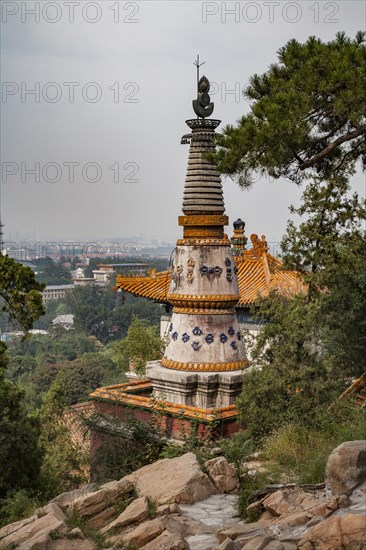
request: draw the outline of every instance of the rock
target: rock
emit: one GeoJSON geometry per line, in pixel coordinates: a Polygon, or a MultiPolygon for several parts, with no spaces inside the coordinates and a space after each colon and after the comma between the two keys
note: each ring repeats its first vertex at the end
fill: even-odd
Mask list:
{"type": "Polygon", "coordinates": [[[5,537],[21,529],[30,523],[34,522],[38,518],[37,514],[25,519],[9,524],[5,526],[0,529],[0,540],[1,540],[5,537]]]}
{"type": "Polygon", "coordinates": [[[142,550],[189,550],[189,545],[185,540],[180,534],[176,534],[170,533],[165,530],[156,538],[142,547],[142,550]]]}
{"type": "Polygon", "coordinates": [[[87,494],[95,491],[95,484],[87,484],[80,488],[72,491],[63,493],[54,498],[52,502],[56,502],[60,507],[64,508],[68,508],[73,505],[74,501],[78,498],[87,494]]]}
{"type": "Polygon", "coordinates": [[[63,511],[58,504],[54,502],[51,502],[45,506],[44,507],[37,510],[36,513],[37,516],[40,517],[44,516],[50,513],[54,515],[55,517],[61,521],[65,520],[67,518],[66,517],[63,511]]]}
{"type": "Polygon", "coordinates": [[[108,524],[115,519],[118,514],[118,507],[114,506],[109,506],[111,507],[106,508],[96,515],[90,518],[87,523],[88,526],[95,529],[100,529],[108,524]]]}
{"type": "Polygon", "coordinates": [[[210,526],[205,524],[200,521],[193,518],[182,515],[183,516],[175,515],[163,516],[162,521],[165,529],[174,534],[178,533],[186,538],[190,536],[199,536],[208,534],[212,534],[215,530],[210,526]]]}
{"type": "Polygon", "coordinates": [[[120,499],[127,498],[133,493],[135,489],[133,483],[129,480],[124,478],[119,481],[113,481],[102,486],[100,490],[88,493],[75,499],[72,506],[74,513],[78,516],[84,518],[89,518],[101,512],[107,508],[110,508],[112,504],[116,502],[120,499]]]}
{"type": "Polygon", "coordinates": [[[65,539],[58,539],[47,544],[47,550],[97,550],[97,546],[95,542],[90,540],[65,539]]]}
{"type": "Polygon", "coordinates": [[[229,538],[226,538],[220,545],[218,548],[218,550],[241,550],[242,546],[242,545],[234,541],[229,538]]]}
{"type": "Polygon", "coordinates": [[[191,550],[216,550],[218,542],[215,534],[203,534],[199,535],[192,535],[185,538],[191,550]]]}
{"type": "Polygon", "coordinates": [[[366,519],[365,515],[357,514],[346,514],[344,515],[334,515],[327,519],[310,528],[298,543],[298,550],[312,550],[316,547],[316,550],[336,550],[348,547],[353,549],[361,550],[366,547],[366,519]]]}
{"type": "Polygon", "coordinates": [[[216,487],[220,493],[229,493],[236,492],[239,487],[239,480],[235,468],[230,465],[224,457],[219,457],[208,460],[204,463],[216,487]]]}
{"type": "Polygon", "coordinates": [[[135,483],[138,493],[143,496],[150,496],[159,504],[174,503],[193,503],[197,501],[202,500],[213,494],[218,492],[206,474],[202,472],[196,457],[193,453],[187,453],[179,457],[171,459],[163,459],[146,466],[127,476],[124,479],[135,483]]]}
{"type": "Polygon", "coordinates": [[[258,535],[249,539],[242,547],[243,550],[264,550],[262,549],[269,550],[283,550],[283,545],[279,542],[266,535],[258,535]]]}
{"type": "Polygon", "coordinates": [[[262,506],[274,516],[277,517],[291,514],[297,512],[303,512],[315,507],[322,503],[320,499],[311,494],[305,492],[297,486],[292,488],[288,488],[280,489],[269,495],[262,500],[262,506]]]}
{"type": "Polygon", "coordinates": [[[366,440],[357,440],[343,443],[333,450],[328,459],[326,467],[325,480],[327,486],[331,491],[333,495],[340,495],[349,491],[366,479],[366,440]]]}
{"type": "MultiPolygon", "coordinates": [[[[123,543],[125,546],[129,545],[138,549],[142,547],[152,540],[157,538],[164,530],[163,524],[159,518],[155,518],[139,525],[127,534],[123,536],[123,543]]],[[[121,542],[121,536],[117,537],[112,537],[110,540],[114,542],[121,542]]]]}
{"type": "Polygon", "coordinates": [[[76,527],[77,528],[72,529],[69,534],[73,537],[76,538],[81,539],[85,539],[85,537],[83,533],[80,528],[76,527]]]}
{"type": "Polygon", "coordinates": [[[217,495],[213,495],[203,501],[197,502],[191,505],[182,504],[180,507],[182,515],[187,516],[193,520],[197,520],[204,524],[222,529],[229,526],[229,524],[236,523],[238,522],[237,511],[236,507],[237,499],[235,496],[226,494],[221,494],[217,495]]]}
{"type": "Polygon", "coordinates": [[[56,517],[52,512],[39,518],[33,515],[34,520],[26,524],[22,527],[14,531],[10,534],[1,539],[1,548],[11,547],[12,545],[20,550],[31,550],[37,543],[41,549],[46,544],[49,539],[48,534],[52,531],[60,533],[66,532],[67,528],[64,522],[56,517]]]}
{"type": "MultiPolygon", "coordinates": [[[[34,535],[31,539],[24,542],[18,546],[16,546],[17,550],[47,550],[48,543],[50,539],[48,532],[41,532],[34,535]]],[[[16,547],[10,546],[11,549],[16,547]]],[[[10,547],[5,547],[8,548],[10,547]]]]}
{"type": "Polygon", "coordinates": [[[221,530],[218,533],[218,539],[221,544],[227,537],[233,540],[239,539],[239,537],[241,541],[252,538],[255,536],[262,536],[266,535],[265,527],[271,525],[271,522],[256,523],[258,522],[247,523],[240,522],[235,525],[227,529],[221,530]]]}
{"type": "Polygon", "coordinates": [[[148,509],[148,499],[145,497],[140,497],[135,500],[113,521],[108,525],[101,530],[101,534],[106,534],[112,530],[116,530],[123,527],[134,523],[141,522],[147,519],[149,514],[148,509]]]}
{"type": "Polygon", "coordinates": [[[157,507],[156,514],[158,516],[164,516],[170,514],[176,514],[180,515],[181,514],[181,510],[178,504],[174,503],[170,504],[168,504],[162,505],[157,507]]]}

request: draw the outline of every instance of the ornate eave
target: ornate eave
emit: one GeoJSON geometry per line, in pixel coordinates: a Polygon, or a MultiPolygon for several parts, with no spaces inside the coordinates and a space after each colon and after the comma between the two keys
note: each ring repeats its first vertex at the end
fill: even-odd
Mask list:
{"type": "Polygon", "coordinates": [[[152,272],[147,276],[133,276],[117,275],[116,284],[115,288],[139,297],[143,297],[160,303],[167,304],[168,302],[167,296],[170,283],[170,271],[165,271],[156,273],[152,272]]]}
{"type": "MultiPolygon", "coordinates": [[[[252,248],[244,251],[243,255],[233,258],[236,264],[240,298],[236,308],[249,307],[260,297],[265,299],[271,291],[277,291],[285,296],[289,296],[306,291],[307,287],[302,281],[300,274],[294,271],[283,270],[283,263],[277,258],[268,253],[266,249],[254,244],[252,248]]],[[[117,275],[116,288],[129,293],[165,304],[169,304],[170,300],[168,296],[171,277],[170,271],[158,272],[153,271],[147,276],[133,276],[117,275]]]]}

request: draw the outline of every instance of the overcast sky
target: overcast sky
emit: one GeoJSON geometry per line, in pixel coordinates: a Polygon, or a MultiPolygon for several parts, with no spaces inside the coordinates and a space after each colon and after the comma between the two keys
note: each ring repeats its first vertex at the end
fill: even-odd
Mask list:
{"type": "MultiPolygon", "coordinates": [[[[2,3],[2,132],[1,136],[2,174],[1,207],[6,239],[83,240],[136,236],[174,241],[181,233],[176,220],[181,211],[188,147],[179,144],[181,136],[189,131],[184,120],[195,117],[190,104],[196,93],[194,60],[198,52],[205,63],[201,71],[211,80],[211,98],[215,103],[214,117],[223,121],[221,127],[237,120],[249,108],[240,91],[253,73],[263,73],[276,58],[276,51],[292,37],[304,42],[310,34],[330,41],[340,29],[351,36],[365,28],[365,1],[238,2],[160,1],[149,0],[132,2],[102,0],[97,2],[6,1],[2,3]]],[[[269,242],[280,241],[289,217],[288,206],[300,198],[300,190],[293,184],[282,181],[259,180],[250,191],[242,191],[228,178],[224,183],[225,204],[231,223],[239,217],[245,220],[247,233],[265,234],[269,242]]],[[[353,180],[353,187],[364,195],[366,178],[359,173],[353,180]]]]}

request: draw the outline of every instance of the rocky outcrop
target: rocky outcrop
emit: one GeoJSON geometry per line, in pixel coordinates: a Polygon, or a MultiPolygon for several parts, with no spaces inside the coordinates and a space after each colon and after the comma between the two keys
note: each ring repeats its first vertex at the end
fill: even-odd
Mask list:
{"type": "Polygon", "coordinates": [[[46,550],[46,546],[50,539],[50,533],[66,533],[68,528],[65,522],[66,517],[62,510],[56,504],[52,504],[38,511],[38,513],[30,518],[30,521],[18,522],[2,529],[0,536],[0,548],[17,548],[17,550],[31,550],[37,548],[40,550],[46,550]]]}
{"type": "Polygon", "coordinates": [[[326,484],[334,495],[340,495],[349,491],[355,487],[366,478],[366,440],[358,440],[343,443],[333,450],[329,457],[326,467],[326,484]]]}
{"type": "Polygon", "coordinates": [[[218,492],[214,485],[206,474],[203,473],[194,453],[187,453],[179,457],[172,459],[163,459],[142,468],[138,470],[126,478],[135,484],[138,494],[142,496],[149,496],[160,504],[173,503],[187,503],[191,504],[204,499],[218,492]]]}
{"type": "Polygon", "coordinates": [[[366,548],[366,518],[365,514],[357,514],[350,513],[343,515],[334,515],[312,527],[309,530],[300,541],[298,547],[299,550],[312,550],[315,548],[318,550],[324,550],[350,548],[353,550],[362,550],[366,548]]]}
{"type": "Polygon", "coordinates": [[[336,497],[326,492],[307,493],[298,487],[280,489],[251,505],[251,509],[257,508],[263,511],[258,521],[250,523],[240,522],[218,532],[218,537],[223,549],[242,550],[342,550],[348,546],[353,550],[366,550],[366,479],[362,486],[348,496],[336,497]],[[234,542],[237,546],[230,546],[230,541],[234,542]]]}
{"type": "Polygon", "coordinates": [[[230,465],[224,457],[218,457],[212,459],[205,462],[205,466],[213,482],[219,493],[231,493],[236,492],[239,488],[239,481],[238,476],[234,467],[230,465]]]}
{"type": "MultiPolygon", "coordinates": [[[[96,550],[96,543],[86,536],[87,531],[84,526],[95,529],[111,548],[130,548],[146,550],[304,550],[366,550],[366,480],[339,496],[313,485],[310,492],[295,486],[280,488],[276,486],[259,491],[256,495],[259,500],[248,507],[260,514],[259,521],[246,523],[236,516],[235,503],[236,497],[227,493],[236,492],[238,479],[234,470],[222,456],[205,462],[205,473],[201,470],[194,454],[188,453],[178,458],[161,460],[143,468],[120,480],[108,483],[99,488],[92,485],[59,496],[31,517],[0,529],[0,549],[35,550],[96,550]]],[[[362,445],[350,445],[339,453],[347,458],[351,480],[343,479],[346,487],[363,477],[362,466],[355,457],[361,457],[362,445]]]]}

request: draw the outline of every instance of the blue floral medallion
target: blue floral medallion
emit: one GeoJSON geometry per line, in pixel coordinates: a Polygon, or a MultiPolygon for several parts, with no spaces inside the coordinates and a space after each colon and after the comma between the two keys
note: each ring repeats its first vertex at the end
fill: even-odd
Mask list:
{"type": "Polygon", "coordinates": [[[233,327],[231,325],[228,330],[228,334],[231,336],[235,335],[235,331],[233,327]]]}
{"type": "Polygon", "coordinates": [[[241,340],[242,337],[240,331],[237,331],[237,339],[240,340],[241,340]]]}
{"type": "Polygon", "coordinates": [[[220,340],[223,344],[224,343],[228,340],[228,338],[223,332],[220,336],[220,340]]]}
{"type": "Polygon", "coordinates": [[[203,334],[203,332],[199,327],[195,327],[192,332],[195,336],[199,336],[203,334]]]}
{"type": "Polygon", "coordinates": [[[236,350],[237,348],[237,343],[234,341],[233,340],[230,344],[233,349],[236,350]]]}
{"type": "Polygon", "coordinates": [[[170,333],[173,329],[173,325],[174,324],[170,323],[169,327],[169,331],[170,333]]]}
{"type": "Polygon", "coordinates": [[[178,333],[176,332],[175,332],[172,334],[172,338],[175,342],[178,338],[178,333]]]}
{"type": "Polygon", "coordinates": [[[190,336],[186,333],[185,332],[182,336],[182,341],[185,343],[189,341],[190,340],[190,336]]]}
{"type": "Polygon", "coordinates": [[[214,339],[213,335],[210,333],[211,334],[207,334],[207,336],[205,338],[206,343],[209,344],[213,343],[214,339]]]}

